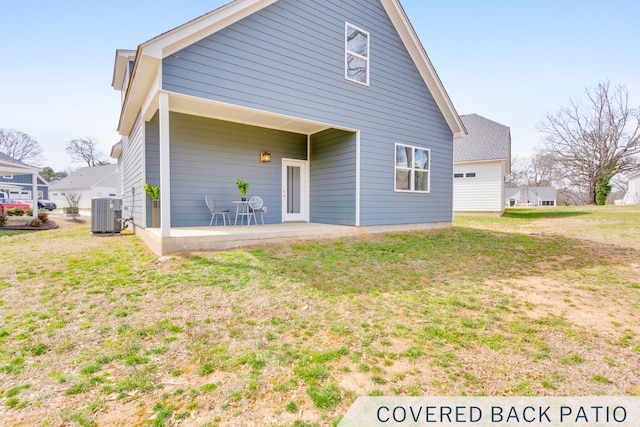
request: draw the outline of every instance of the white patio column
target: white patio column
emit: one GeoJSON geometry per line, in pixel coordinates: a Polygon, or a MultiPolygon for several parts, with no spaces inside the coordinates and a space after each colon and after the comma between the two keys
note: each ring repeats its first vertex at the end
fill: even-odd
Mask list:
{"type": "Polygon", "coordinates": [[[169,114],[169,94],[162,92],[159,95],[159,155],[160,177],[160,212],[161,220],[160,224],[161,238],[170,237],[171,216],[170,171],[170,137],[169,114]]]}
{"type": "Polygon", "coordinates": [[[37,201],[38,201],[37,183],[38,171],[36,170],[35,169],[32,175],[32,214],[36,219],[38,216],[38,205],[37,201]]]}

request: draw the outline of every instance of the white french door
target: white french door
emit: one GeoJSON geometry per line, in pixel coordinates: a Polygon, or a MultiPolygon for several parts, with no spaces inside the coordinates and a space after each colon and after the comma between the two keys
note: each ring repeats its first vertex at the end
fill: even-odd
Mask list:
{"type": "Polygon", "coordinates": [[[282,222],[295,221],[309,221],[308,208],[308,162],[303,160],[287,159],[282,159],[282,222]]]}

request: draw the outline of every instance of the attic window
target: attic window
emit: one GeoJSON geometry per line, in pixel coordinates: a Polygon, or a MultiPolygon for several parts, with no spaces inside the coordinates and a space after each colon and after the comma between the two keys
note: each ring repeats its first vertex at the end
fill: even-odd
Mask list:
{"type": "Polygon", "coordinates": [[[345,79],[368,86],[369,84],[369,33],[346,22],[345,27],[345,79]]]}

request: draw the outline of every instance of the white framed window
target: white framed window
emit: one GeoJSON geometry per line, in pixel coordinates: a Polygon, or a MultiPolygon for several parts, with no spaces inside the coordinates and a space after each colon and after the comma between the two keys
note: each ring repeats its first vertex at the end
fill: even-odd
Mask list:
{"type": "Polygon", "coordinates": [[[369,62],[370,54],[370,37],[369,33],[349,23],[345,23],[345,79],[367,86],[369,85],[369,74],[370,66],[369,62]]]}
{"type": "Polygon", "coordinates": [[[430,192],[430,149],[396,143],[395,146],[395,191],[402,192],[415,192],[426,193],[430,192]]]}

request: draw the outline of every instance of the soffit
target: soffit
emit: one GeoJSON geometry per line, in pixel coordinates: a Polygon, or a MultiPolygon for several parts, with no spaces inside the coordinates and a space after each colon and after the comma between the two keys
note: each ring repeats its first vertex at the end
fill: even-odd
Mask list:
{"type": "MultiPolygon", "coordinates": [[[[289,116],[281,115],[234,105],[173,93],[169,93],[169,110],[175,112],[250,125],[308,135],[332,128],[339,128],[329,124],[311,121],[289,116]]],[[[345,129],[343,130],[355,131],[351,129],[345,129]]]]}

